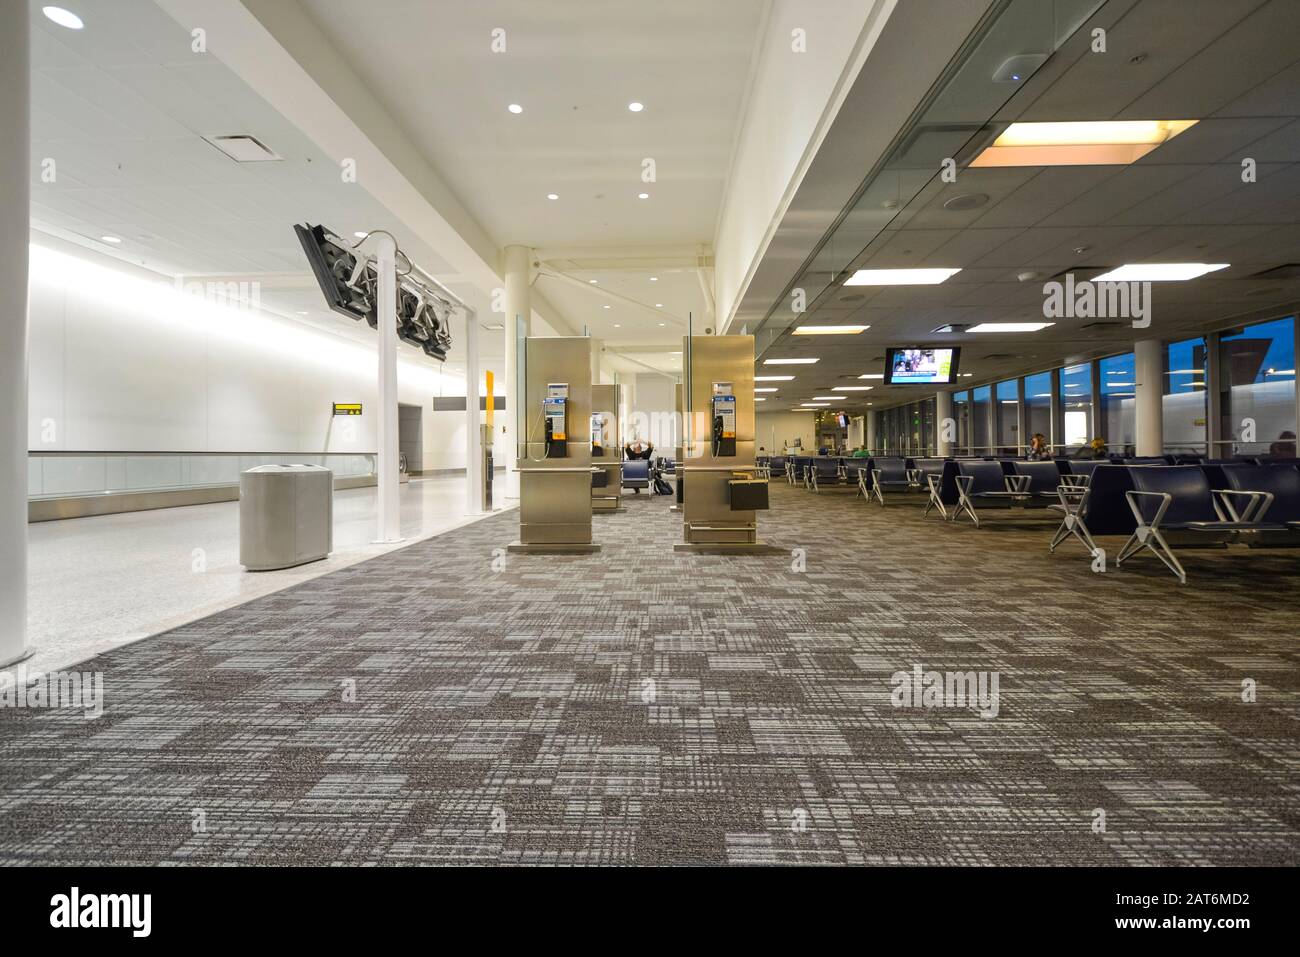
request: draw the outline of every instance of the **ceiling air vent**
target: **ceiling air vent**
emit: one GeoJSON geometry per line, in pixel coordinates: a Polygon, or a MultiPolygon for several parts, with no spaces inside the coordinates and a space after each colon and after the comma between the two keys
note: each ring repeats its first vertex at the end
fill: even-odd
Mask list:
{"type": "Polygon", "coordinates": [[[205,136],[204,140],[237,162],[242,163],[250,163],[279,161],[283,158],[271,150],[255,137],[244,134],[235,135],[205,136]]]}

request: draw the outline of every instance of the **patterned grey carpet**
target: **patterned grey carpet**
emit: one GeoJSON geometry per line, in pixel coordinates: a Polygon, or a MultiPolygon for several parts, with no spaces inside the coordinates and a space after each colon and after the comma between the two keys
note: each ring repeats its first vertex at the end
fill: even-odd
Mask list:
{"type": "Polygon", "coordinates": [[[1187,553],[1191,584],[1181,587],[1154,559],[1095,575],[1076,543],[1049,556],[1045,520],[977,529],[921,520],[919,505],[870,506],[844,493],[774,488],[763,537],[795,554],[760,557],[674,555],[680,520],[664,499],[629,498],[624,514],[595,517],[600,555],[576,557],[503,555],[517,531],[514,512],[489,519],[96,658],[81,668],[105,672],[106,713],[92,721],[73,710],[0,709],[0,863],[340,864],[479,863],[1289,864],[1300,863],[1300,716],[1297,673],[1298,551],[1187,553]],[[998,716],[981,717],[977,706],[895,707],[891,674],[921,669],[999,674],[998,716]],[[1257,701],[1241,700],[1245,680],[1255,682],[1257,701]]]}

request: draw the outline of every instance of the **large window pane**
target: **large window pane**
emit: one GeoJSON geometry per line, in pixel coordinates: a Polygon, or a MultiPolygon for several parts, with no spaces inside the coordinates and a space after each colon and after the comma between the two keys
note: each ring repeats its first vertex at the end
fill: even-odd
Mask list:
{"type": "Polygon", "coordinates": [[[1296,404],[1295,375],[1294,316],[1245,327],[1239,334],[1222,336],[1220,340],[1220,393],[1223,439],[1236,441],[1235,452],[1295,456],[1296,404]]]}
{"type": "Polygon", "coordinates": [[[1026,434],[1024,444],[1028,445],[1034,434],[1042,434],[1046,442],[1050,445],[1052,436],[1051,421],[1051,372],[1047,372],[1025,377],[1024,381],[1026,434]]]}
{"type": "Polygon", "coordinates": [[[1061,369],[1060,403],[1062,408],[1063,430],[1062,445],[1072,450],[1087,444],[1092,439],[1090,425],[1092,391],[1090,364],[1085,363],[1061,369]]]}
{"type": "Polygon", "coordinates": [[[1101,437],[1106,441],[1109,451],[1126,454],[1133,454],[1135,446],[1135,358],[1133,352],[1103,359],[1099,361],[1100,393],[1101,437]]]}
{"type": "Polygon", "coordinates": [[[1207,406],[1206,369],[1207,349],[1203,336],[1166,344],[1162,407],[1164,452],[1176,454],[1181,453],[1207,454],[1207,406]]]}
{"type": "Polygon", "coordinates": [[[989,432],[990,410],[992,390],[990,386],[981,386],[972,390],[971,421],[972,454],[984,454],[990,451],[992,443],[989,432]]]}
{"type": "Polygon", "coordinates": [[[1007,454],[1017,454],[1019,450],[1018,423],[1019,400],[1018,395],[1018,380],[1012,379],[998,383],[996,387],[996,401],[994,408],[997,452],[1007,454]]]}
{"type": "Polygon", "coordinates": [[[953,394],[953,414],[956,424],[956,454],[968,453],[970,444],[970,436],[969,393],[964,390],[953,394]]]}

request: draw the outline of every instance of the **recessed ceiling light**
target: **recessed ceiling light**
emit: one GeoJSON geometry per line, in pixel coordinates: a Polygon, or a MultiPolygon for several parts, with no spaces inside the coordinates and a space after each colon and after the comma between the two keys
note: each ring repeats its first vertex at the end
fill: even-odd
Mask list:
{"type": "Polygon", "coordinates": [[[1134,282],[1157,281],[1180,281],[1193,279],[1205,274],[1226,268],[1231,264],[1175,263],[1140,263],[1124,265],[1094,278],[1092,282],[1134,282]]]}
{"type": "Polygon", "coordinates": [[[599,280],[595,279],[590,279],[589,282],[591,284],[597,284],[599,280]]]}
{"type": "Polygon", "coordinates": [[[816,401],[827,401],[831,402],[842,401],[845,397],[837,396],[818,396],[813,398],[816,401]]]}
{"type": "Polygon", "coordinates": [[[765,365],[783,365],[806,364],[813,364],[820,360],[815,357],[807,357],[805,358],[781,358],[779,359],[771,358],[763,360],[765,365]]]}
{"type": "Polygon", "coordinates": [[[51,5],[42,7],[43,14],[50,20],[58,25],[74,30],[81,30],[84,26],[83,20],[75,14],[61,7],[51,5]]]}
{"type": "Polygon", "coordinates": [[[792,375],[768,375],[764,376],[755,376],[753,381],[792,381],[795,377],[792,375]]]}
{"type": "Polygon", "coordinates": [[[621,324],[616,324],[618,323],[614,324],[614,328],[621,328],[621,324]]]}
{"type": "Polygon", "coordinates": [[[662,322],[658,324],[661,328],[662,327],[666,326],[666,323],[662,323],[662,322]]]}
{"type": "Polygon", "coordinates": [[[761,396],[757,396],[753,398],[755,402],[759,402],[766,401],[766,398],[761,396]]]}
{"type": "Polygon", "coordinates": [[[650,278],[649,276],[649,281],[653,282],[657,282],[659,277],[655,276],[651,276],[650,278]]]}
{"type": "Polygon", "coordinates": [[[897,269],[860,269],[843,284],[847,286],[925,285],[941,283],[962,270],[959,268],[901,268],[897,269]]]}
{"type": "Polygon", "coordinates": [[[523,112],[523,107],[519,104],[513,103],[508,105],[508,110],[513,114],[519,114],[523,112]]]}
{"type": "Polygon", "coordinates": [[[366,238],[369,234],[364,231],[354,231],[354,237],[360,239],[366,238]]]}
{"type": "Polygon", "coordinates": [[[663,308],[663,304],[661,303],[656,303],[655,306],[657,308],[663,308]]]}
{"type": "Polygon", "coordinates": [[[870,325],[807,325],[798,327],[793,330],[793,335],[841,335],[858,334],[870,328],[870,325]]]}
{"type": "Polygon", "coordinates": [[[1055,324],[1051,322],[987,322],[974,325],[967,329],[967,333],[1004,332],[1035,332],[1055,324]]]}
{"type": "Polygon", "coordinates": [[[883,374],[864,374],[857,377],[860,379],[883,379],[883,374]]]}
{"type": "Polygon", "coordinates": [[[121,244],[122,238],[110,235],[105,235],[100,238],[104,242],[112,244],[121,244]]]}
{"type": "Polygon", "coordinates": [[[307,315],[309,314],[307,310],[298,310],[297,313],[299,315],[307,315]]]}
{"type": "Polygon", "coordinates": [[[1195,124],[1197,120],[1138,120],[1134,121],[1104,121],[1013,123],[987,148],[970,163],[971,167],[1043,166],[1070,165],[1126,165],[1135,161],[1195,124]]]}
{"type": "Polygon", "coordinates": [[[837,387],[833,387],[832,391],[840,392],[869,391],[873,389],[873,386],[839,386],[837,387]]]}
{"type": "Polygon", "coordinates": [[[760,393],[773,393],[779,391],[777,387],[756,387],[753,392],[760,393]]]}
{"type": "Polygon", "coordinates": [[[649,194],[645,192],[638,193],[638,199],[645,200],[649,198],[649,194]]]}
{"type": "Polygon", "coordinates": [[[644,105],[636,101],[628,103],[628,110],[635,113],[640,112],[644,110],[644,105]]]}
{"type": "Polygon", "coordinates": [[[548,193],[547,196],[548,200],[558,200],[559,196],[555,193],[548,193]]]}

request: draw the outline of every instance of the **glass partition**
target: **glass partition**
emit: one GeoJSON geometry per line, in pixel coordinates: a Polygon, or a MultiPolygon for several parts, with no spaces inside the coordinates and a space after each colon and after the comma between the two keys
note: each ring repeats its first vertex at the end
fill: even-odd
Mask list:
{"type": "Polygon", "coordinates": [[[1061,369],[1060,380],[1060,399],[1062,414],[1062,440],[1060,444],[1068,450],[1075,450],[1091,442],[1091,421],[1092,399],[1091,366],[1088,362],[1061,369]]]}
{"type": "Polygon", "coordinates": [[[995,451],[1000,454],[1014,455],[1019,453],[1020,442],[1018,434],[1019,412],[1018,379],[1012,379],[997,383],[994,408],[995,424],[995,451]]]}
{"type": "Polygon", "coordinates": [[[1164,352],[1164,370],[1162,392],[1163,451],[1171,453],[1207,454],[1208,391],[1206,385],[1207,345],[1202,336],[1166,344],[1164,352]]]}
{"type": "Polygon", "coordinates": [[[335,453],[313,454],[289,453],[148,453],[130,452],[82,453],[38,452],[28,453],[28,498],[46,499],[140,492],[173,491],[238,485],[240,472],[261,465],[306,464],[331,468],[336,479],[362,479],[376,475],[376,455],[371,453],[335,453]]]}
{"type": "Polygon", "coordinates": [[[1050,446],[1052,441],[1051,414],[1051,401],[1052,375],[1050,371],[1024,377],[1025,431],[1024,443],[1027,447],[1034,434],[1041,434],[1050,446]]]}
{"type": "Polygon", "coordinates": [[[992,450],[990,430],[992,387],[987,385],[974,388],[971,392],[971,445],[970,450],[972,454],[986,454],[992,450]]]}
{"type": "Polygon", "coordinates": [[[1222,440],[1233,443],[1235,453],[1289,457],[1296,455],[1295,337],[1294,316],[1248,326],[1237,333],[1221,335],[1219,347],[1219,384],[1222,440]]]}
{"type": "Polygon", "coordinates": [[[1101,437],[1106,440],[1109,451],[1113,453],[1133,454],[1136,442],[1135,429],[1136,382],[1135,357],[1132,352],[1099,360],[1100,393],[1099,404],[1101,437]]]}

